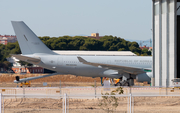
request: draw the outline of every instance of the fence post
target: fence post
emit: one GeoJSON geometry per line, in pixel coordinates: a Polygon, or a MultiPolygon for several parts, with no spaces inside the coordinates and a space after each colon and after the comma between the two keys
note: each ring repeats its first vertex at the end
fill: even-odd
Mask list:
{"type": "Polygon", "coordinates": [[[66,98],[66,92],[64,95],[64,113],[66,113],[66,100],[67,96],[66,98]]]}
{"type": "Polygon", "coordinates": [[[25,87],[21,86],[23,87],[23,96],[25,99],[25,87]]]}
{"type": "Polygon", "coordinates": [[[132,108],[131,107],[132,107],[131,103],[132,99],[132,94],[130,94],[130,112],[131,113],[132,109],[131,111],[132,108]]]}
{"type": "Polygon", "coordinates": [[[61,79],[60,81],[60,96],[61,94],[61,79]]]}
{"type": "Polygon", "coordinates": [[[64,113],[64,98],[63,96],[62,106],[63,110],[62,113],[64,113]]]}
{"type": "Polygon", "coordinates": [[[134,96],[132,96],[132,113],[134,113],[134,96]]]}
{"type": "Polygon", "coordinates": [[[168,86],[168,79],[166,79],[166,95],[168,95],[168,88],[167,90],[168,86]]]}
{"type": "Polygon", "coordinates": [[[95,99],[96,97],[96,79],[95,82],[95,86],[94,84],[95,90],[95,99]]]}
{"type": "Polygon", "coordinates": [[[130,106],[129,104],[130,100],[129,102],[130,96],[131,95],[127,95],[127,113],[129,113],[129,106],[130,106]]]}
{"type": "Polygon", "coordinates": [[[1,102],[2,104],[1,98],[2,100],[2,94],[0,92],[0,113],[2,113],[2,108],[1,110],[2,107],[1,102]]]}

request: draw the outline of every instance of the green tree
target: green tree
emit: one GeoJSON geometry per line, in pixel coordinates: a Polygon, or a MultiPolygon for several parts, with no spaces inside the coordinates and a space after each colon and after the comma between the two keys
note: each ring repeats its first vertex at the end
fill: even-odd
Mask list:
{"type": "Polygon", "coordinates": [[[151,55],[151,51],[150,51],[146,48],[145,47],[142,51],[142,55],[145,56],[150,56],[151,55]]]}
{"type": "Polygon", "coordinates": [[[3,67],[7,69],[8,70],[10,70],[12,66],[12,64],[10,62],[6,61],[3,62],[3,67]]]}

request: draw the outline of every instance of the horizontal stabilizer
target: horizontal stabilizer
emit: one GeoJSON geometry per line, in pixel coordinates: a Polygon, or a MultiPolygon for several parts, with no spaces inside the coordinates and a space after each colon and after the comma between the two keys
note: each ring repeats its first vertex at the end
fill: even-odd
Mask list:
{"type": "Polygon", "coordinates": [[[34,64],[39,64],[41,61],[42,60],[38,57],[29,57],[21,55],[17,55],[13,54],[11,56],[15,57],[20,60],[23,61],[34,64]]]}
{"type": "Polygon", "coordinates": [[[14,83],[19,83],[32,80],[38,79],[51,76],[57,75],[59,73],[53,73],[55,74],[44,75],[42,76],[32,77],[20,79],[18,80],[20,81],[14,80],[14,83]]]}

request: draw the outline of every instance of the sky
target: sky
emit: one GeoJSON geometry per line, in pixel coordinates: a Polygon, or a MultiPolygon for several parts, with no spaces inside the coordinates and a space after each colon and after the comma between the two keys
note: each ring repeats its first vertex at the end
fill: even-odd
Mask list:
{"type": "Polygon", "coordinates": [[[152,7],[151,9],[152,0],[0,0],[0,35],[15,35],[14,31],[11,24],[11,21],[24,21],[31,29],[38,36],[44,36],[57,37],[67,35],[71,36],[82,35],[86,35],[88,36],[94,33],[98,32],[100,36],[109,35],[120,37],[125,39],[138,40],[146,40],[152,37],[151,25],[152,17],[152,7]]]}

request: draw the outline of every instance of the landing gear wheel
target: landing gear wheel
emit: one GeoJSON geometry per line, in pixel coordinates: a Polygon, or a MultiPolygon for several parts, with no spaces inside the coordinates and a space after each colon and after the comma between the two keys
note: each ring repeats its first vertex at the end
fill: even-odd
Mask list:
{"type": "Polygon", "coordinates": [[[125,81],[124,86],[129,86],[129,84],[130,83],[126,82],[125,81]]]}
{"type": "Polygon", "coordinates": [[[117,86],[121,86],[122,85],[119,81],[116,85],[117,86]]]}

